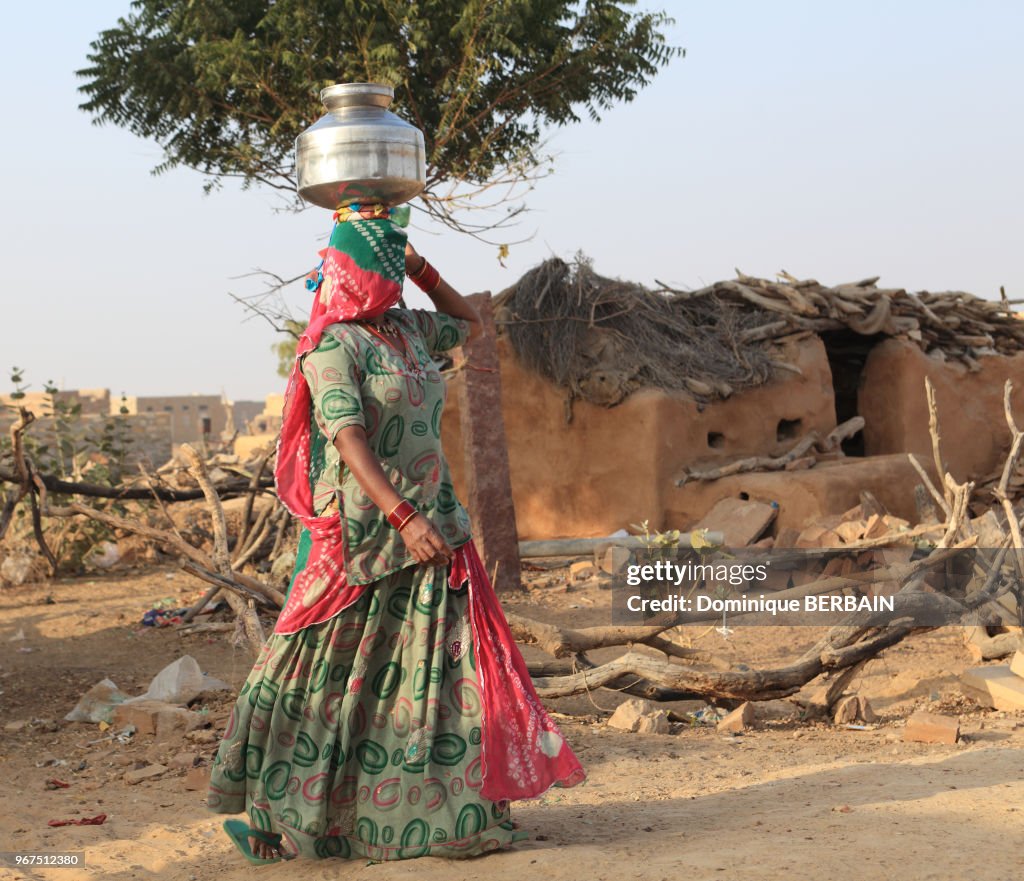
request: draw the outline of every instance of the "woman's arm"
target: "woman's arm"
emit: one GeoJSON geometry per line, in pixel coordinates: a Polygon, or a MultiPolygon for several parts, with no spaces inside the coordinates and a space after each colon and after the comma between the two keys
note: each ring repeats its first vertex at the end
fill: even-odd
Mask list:
{"type": "MultiPolygon", "coordinates": [[[[341,428],[335,436],[334,445],[364,492],[386,514],[391,512],[403,499],[388,480],[379,461],[370,448],[363,427],[353,425],[341,428]]],[[[411,518],[401,530],[402,539],[417,562],[446,566],[454,552],[426,516],[418,514],[411,518]]]]}
{"type": "MultiPolygon", "coordinates": [[[[427,294],[433,302],[437,311],[469,322],[469,340],[478,336],[481,330],[480,317],[475,307],[441,277],[437,286],[427,294]]],[[[406,268],[407,274],[411,275],[417,272],[424,266],[425,258],[418,254],[411,244],[407,244],[405,252],[406,268]]]]}
{"type": "MultiPolygon", "coordinates": [[[[441,277],[437,286],[428,294],[438,311],[469,322],[468,339],[474,339],[481,331],[480,316],[474,307],[441,277]]],[[[425,264],[425,259],[407,242],[405,251],[406,274],[411,275],[420,270],[425,264]]],[[[372,205],[360,209],[360,215],[368,220],[377,216],[372,205]]]]}

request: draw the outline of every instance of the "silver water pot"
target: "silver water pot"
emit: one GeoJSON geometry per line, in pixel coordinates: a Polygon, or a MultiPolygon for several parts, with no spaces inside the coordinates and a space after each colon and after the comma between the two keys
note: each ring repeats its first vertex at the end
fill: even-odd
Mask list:
{"type": "Polygon", "coordinates": [[[329,112],[300,134],[296,140],[297,193],[306,201],[331,210],[353,203],[396,205],[411,200],[424,189],[426,176],[424,139],[421,131],[387,110],[395,94],[391,86],[378,83],[344,83],[325,88],[319,96],[329,112]]]}

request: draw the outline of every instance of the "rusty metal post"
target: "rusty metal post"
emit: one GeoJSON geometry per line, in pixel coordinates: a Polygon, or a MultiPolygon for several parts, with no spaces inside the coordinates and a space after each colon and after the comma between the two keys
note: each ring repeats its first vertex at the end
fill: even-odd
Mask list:
{"type": "Polygon", "coordinates": [[[459,406],[464,444],[467,503],[472,521],[474,539],[497,592],[522,591],[519,552],[505,428],[501,404],[501,382],[491,295],[486,292],[468,297],[481,316],[482,333],[463,348],[467,362],[459,389],[459,406]]]}

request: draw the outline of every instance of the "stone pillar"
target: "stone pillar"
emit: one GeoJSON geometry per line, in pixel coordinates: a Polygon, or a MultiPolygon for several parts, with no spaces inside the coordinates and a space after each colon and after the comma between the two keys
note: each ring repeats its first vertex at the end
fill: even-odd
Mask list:
{"type": "Polygon", "coordinates": [[[459,407],[464,441],[466,501],[472,519],[474,539],[489,575],[494,577],[496,592],[522,591],[517,534],[505,429],[501,405],[501,382],[491,295],[486,292],[467,297],[481,315],[482,333],[462,348],[467,362],[459,389],[459,407]]]}

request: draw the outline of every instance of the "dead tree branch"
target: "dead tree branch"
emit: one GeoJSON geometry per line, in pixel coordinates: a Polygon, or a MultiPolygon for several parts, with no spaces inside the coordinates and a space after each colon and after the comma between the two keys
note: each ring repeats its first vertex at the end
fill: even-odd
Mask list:
{"type": "MultiPolygon", "coordinates": [[[[189,464],[189,470],[203,491],[213,521],[214,537],[213,558],[216,572],[225,580],[225,585],[235,583],[229,552],[226,522],[221,502],[211,482],[204,462],[195,449],[189,444],[183,444],[181,450],[189,464]]],[[[241,622],[247,639],[254,655],[258,655],[266,639],[252,599],[245,600],[235,591],[229,591],[224,595],[241,622]]]]}

